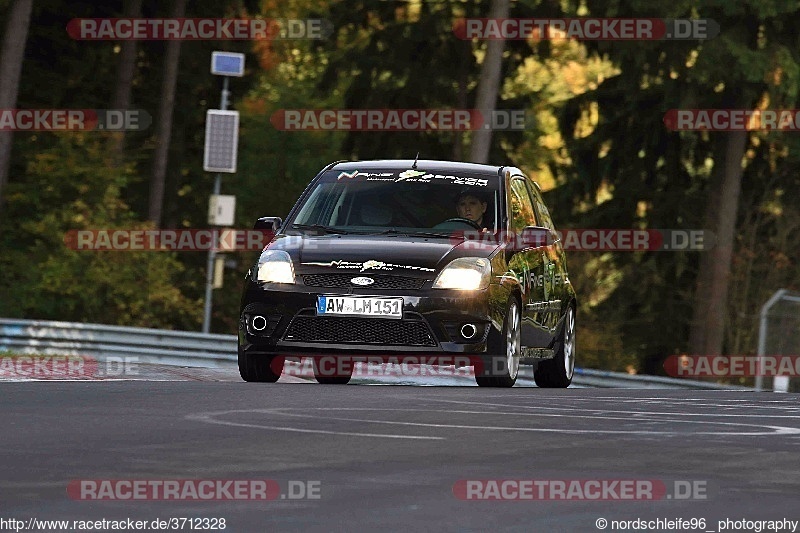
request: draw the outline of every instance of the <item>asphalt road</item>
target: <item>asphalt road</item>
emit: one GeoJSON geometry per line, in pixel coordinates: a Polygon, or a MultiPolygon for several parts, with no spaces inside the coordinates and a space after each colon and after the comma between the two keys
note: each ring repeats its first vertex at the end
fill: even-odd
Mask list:
{"type": "Polygon", "coordinates": [[[0,383],[0,519],[147,520],[187,517],[226,518],[226,531],[312,530],[519,531],[595,531],[598,518],[609,520],[606,531],[613,531],[611,520],[705,518],[706,528],[683,526],[683,530],[718,531],[717,520],[800,519],[800,406],[797,395],[744,392],[581,389],[546,390],[533,387],[502,390],[472,387],[326,386],[298,382],[268,385],[224,381],[231,376],[207,371],[203,374],[183,373],[184,381],[54,382],[0,383]],[[253,501],[98,501],[78,499],[66,489],[77,480],[178,480],[272,480],[284,497],[299,492],[300,482],[318,493],[318,499],[253,501]],[[472,481],[472,499],[495,495],[488,480],[538,480],[553,499],[507,501],[464,499],[467,480],[472,481]],[[552,489],[561,481],[572,487],[577,479],[588,495],[587,481],[604,481],[610,496],[625,500],[565,499],[552,489]],[[628,479],[666,489],[654,500],[630,499],[609,482],[628,479]],[[689,486],[694,486],[692,499],[680,499],[689,486]]]}

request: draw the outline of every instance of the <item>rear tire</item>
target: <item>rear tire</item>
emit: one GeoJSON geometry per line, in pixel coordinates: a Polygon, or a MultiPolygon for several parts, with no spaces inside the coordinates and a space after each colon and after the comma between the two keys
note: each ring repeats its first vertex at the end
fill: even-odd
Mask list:
{"type": "Polygon", "coordinates": [[[284,360],[284,356],[255,355],[246,353],[239,345],[238,352],[238,365],[241,378],[247,382],[257,382],[274,383],[279,379],[283,370],[284,360]]]}
{"type": "Polygon", "coordinates": [[[516,298],[512,296],[509,301],[503,327],[502,350],[499,354],[493,354],[484,358],[482,368],[476,368],[475,378],[479,387],[501,387],[506,388],[511,387],[515,384],[519,370],[521,347],[520,333],[521,321],[520,308],[516,298]]]}
{"type": "Polygon", "coordinates": [[[555,355],[553,359],[540,362],[534,373],[535,384],[542,388],[567,388],[571,383],[574,372],[575,358],[575,322],[575,309],[569,306],[559,338],[556,342],[557,346],[555,355]]]}

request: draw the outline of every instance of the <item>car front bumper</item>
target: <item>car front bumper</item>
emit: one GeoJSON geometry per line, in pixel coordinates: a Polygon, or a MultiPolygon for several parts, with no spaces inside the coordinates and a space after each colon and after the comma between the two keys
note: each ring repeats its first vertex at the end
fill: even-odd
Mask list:
{"type": "Polygon", "coordinates": [[[335,289],[304,286],[302,282],[294,285],[282,284],[257,284],[248,279],[242,301],[239,325],[239,344],[241,350],[253,354],[308,356],[323,354],[355,357],[381,354],[394,355],[405,354],[439,356],[486,353],[491,340],[502,328],[504,307],[495,302],[506,301],[502,286],[494,285],[479,291],[464,291],[433,289],[429,280],[421,289],[383,289],[357,288],[335,289]],[[317,316],[317,299],[320,295],[345,296],[403,297],[403,319],[362,317],[317,316]],[[462,334],[462,327],[467,324],[475,326],[475,334],[469,337],[462,334]]]}

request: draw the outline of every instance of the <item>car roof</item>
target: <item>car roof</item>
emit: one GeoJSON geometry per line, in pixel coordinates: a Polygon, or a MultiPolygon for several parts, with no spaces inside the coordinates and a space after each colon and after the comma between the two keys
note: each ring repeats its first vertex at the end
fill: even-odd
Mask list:
{"type": "MultiPolygon", "coordinates": [[[[464,172],[474,174],[484,174],[499,175],[500,170],[507,167],[500,166],[461,162],[434,160],[418,160],[415,167],[420,170],[440,172],[464,172]]],[[[361,171],[380,170],[404,170],[411,169],[415,161],[411,159],[387,159],[385,160],[353,161],[345,161],[335,163],[327,169],[347,171],[357,170],[361,171]]]]}

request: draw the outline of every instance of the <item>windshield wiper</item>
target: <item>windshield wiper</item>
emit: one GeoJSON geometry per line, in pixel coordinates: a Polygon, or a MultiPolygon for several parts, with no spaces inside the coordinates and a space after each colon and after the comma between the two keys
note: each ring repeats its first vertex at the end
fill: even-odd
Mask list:
{"type": "Polygon", "coordinates": [[[448,233],[441,233],[422,231],[400,231],[396,229],[389,229],[384,231],[373,233],[375,235],[391,235],[416,236],[439,237],[444,238],[448,238],[452,235],[448,233]]]}
{"type": "Polygon", "coordinates": [[[318,230],[323,231],[327,233],[334,234],[349,234],[350,232],[332,227],[320,224],[292,224],[292,228],[296,229],[309,230],[318,230]]]}

